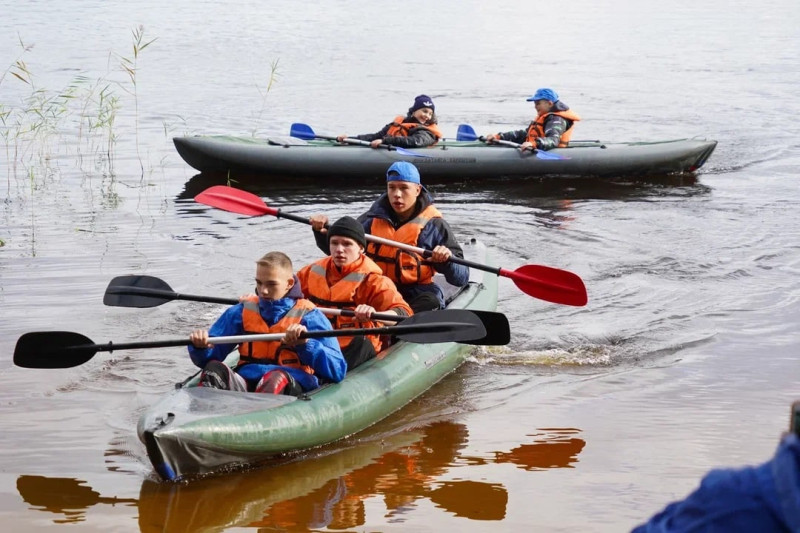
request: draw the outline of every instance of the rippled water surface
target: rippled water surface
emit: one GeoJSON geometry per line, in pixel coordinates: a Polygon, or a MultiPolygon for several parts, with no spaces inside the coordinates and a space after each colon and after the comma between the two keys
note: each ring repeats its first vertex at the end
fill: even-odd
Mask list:
{"type": "MultiPolygon", "coordinates": [[[[788,422],[788,406],[798,395],[800,224],[797,173],[800,163],[797,87],[800,81],[799,3],[787,0],[601,4],[581,0],[546,9],[536,3],[430,2],[111,2],[66,2],[5,3],[0,28],[0,116],[4,117],[0,240],[0,362],[6,378],[0,392],[0,517],[10,530],[155,531],[283,530],[434,531],[446,530],[625,531],[689,492],[710,467],[761,462],[770,456],[788,422]],[[525,100],[538,86],[552,86],[582,117],[576,137],[614,141],[708,137],[720,144],[697,176],[663,176],[644,181],[577,179],[461,182],[432,188],[439,206],[462,239],[477,238],[489,245],[500,267],[542,264],[570,270],[584,278],[591,301],[582,309],[548,304],[524,294],[508,279],[501,280],[498,307],[511,321],[512,341],[508,347],[479,349],[465,366],[418,400],[365,432],[282,465],[175,486],[157,482],[134,429],[140,413],[195,369],[181,349],[117,351],[70,370],[22,370],[11,363],[16,340],[26,331],[77,331],[97,342],[181,338],[216,319],[220,306],[180,301],[147,310],[103,307],[103,291],[114,276],[139,272],[160,277],[181,293],[233,297],[250,290],[253,259],[272,248],[287,251],[299,265],[318,258],[307,227],[283,219],[241,217],[196,204],[193,196],[226,177],[197,175],[173,149],[172,136],[190,134],[287,135],[291,122],[306,122],[323,134],[374,132],[423,92],[433,97],[444,134],[453,137],[460,122],[486,132],[522,127],[534,111],[525,100]],[[138,25],[145,30],[136,56],[133,47],[138,25]]],[[[294,214],[359,215],[382,189],[378,176],[374,186],[331,187],[241,180],[233,183],[294,214]]]]}

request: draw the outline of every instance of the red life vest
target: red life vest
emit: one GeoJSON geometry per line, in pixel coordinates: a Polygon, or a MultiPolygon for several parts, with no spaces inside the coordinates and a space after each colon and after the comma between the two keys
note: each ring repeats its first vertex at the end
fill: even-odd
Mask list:
{"type": "MultiPolygon", "coordinates": [[[[238,348],[240,354],[239,365],[251,363],[270,364],[298,368],[310,374],[314,373],[312,367],[302,364],[296,351],[284,345],[279,341],[260,341],[240,344],[238,348]]],[[[249,333],[284,333],[289,325],[300,323],[304,315],[315,308],[314,304],[308,300],[302,299],[297,300],[292,308],[277,322],[270,328],[260,314],[258,307],[258,296],[253,296],[243,302],[242,318],[244,330],[249,333]]]]}
{"type": "MultiPolygon", "coordinates": [[[[354,309],[359,304],[355,297],[357,289],[364,283],[369,283],[372,276],[383,275],[380,268],[371,260],[367,256],[362,258],[361,264],[331,286],[327,279],[328,268],[336,268],[332,262],[332,258],[329,256],[313,263],[307,267],[308,271],[307,284],[304,288],[307,297],[316,304],[323,307],[332,307],[340,309],[354,309]]],[[[331,319],[334,329],[348,329],[376,327],[380,325],[373,321],[359,322],[354,317],[340,316],[331,319]]],[[[366,336],[374,346],[376,353],[381,349],[381,342],[379,336],[375,335],[366,336]]],[[[338,337],[342,350],[352,342],[353,337],[338,337]]]]}
{"type": "Polygon", "coordinates": [[[403,122],[406,117],[399,115],[394,118],[394,119],[386,135],[395,136],[402,136],[406,137],[413,133],[413,130],[418,129],[422,129],[427,130],[434,134],[436,138],[435,142],[431,146],[437,143],[443,136],[437,125],[433,124],[427,125],[421,124],[417,122],[403,122]]]}
{"type": "Polygon", "coordinates": [[[527,133],[526,142],[531,142],[535,147],[535,139],[545,137],[544,129],[547,118],[551,115],[556,115],[571,121],[567,129],[562,135],[558,147],[561,148],[567,147],[570,139],[572,135],[575,122],[580,121],[580,117],[569,109],[565,111],[559,111],[544,113],[529,125],[527,133]]]}
{"type": "MultiPolygon", "coordinates": [[[[416,253],[404,251],[395,247],[368,242],[366,253],[381,269],[385,275],[398,285],[405,285],[428,284],[433,283],[434,269],[429,262],[416,253]]],[[[418,239],[422,230],[429,221],[434,218],[442,218],[441,214],[434,205],[429,205],[415,217],[396,229],[392,225],[390,221],[382,218],[373,218],[369,233],[376,236],[410,245],[417,246],[418,239]]]]}

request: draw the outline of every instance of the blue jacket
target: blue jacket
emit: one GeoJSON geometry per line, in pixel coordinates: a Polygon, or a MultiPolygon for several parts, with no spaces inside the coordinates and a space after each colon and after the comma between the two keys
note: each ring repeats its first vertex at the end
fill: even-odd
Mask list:
{"type": "Polygon", "coordinates": [[[707,533],[745,533],[800,532],[800,439],[794,434],[789,434],[781,442],[773,458],[760,466],[737,469],[725,469],[713,470],[704,477],[699,487],[684,500],[672,503],[646,523],[635,528],[632,533],[702,532],[707,533]]]}
{"type": "MultiPolygon", "coordinates": [[[[280,368],[290,373],[305,391],[317,388],[320,384],[318,377],[328,382],[339,382],[344,378],[347,367],[337,339],[334,336],[307,340],[304,344],[298,344],[295,348],[302,363],[311,366],[314,370],[314,376],[299,369],[275,365],[253,363],[240,366],[235,370],[248,382],[256,382],[267,372],[273,369],[280,368]]],[[[288,295],[282,299],[271,301],[259,298],[259,309],[261,317],[271,326],[277,322],[293,307],[296,299],[303,297],[297,282],[288,295]]],[[[210,328],[209,337],[241,335],[249,333],[244,330],[242,318],[242,304],[237,304],[227,309],[210,328]]],[[[222,344],[209,349],[196,348],[190,345],[189,350],[190,358],[196,366],[202,368],[211,360],[224,361],[227,355],[236,348],[236,344],[222,344]]],[[[327,317],[315,308],[301,319],[301,323],[310,331],[331,330],[332,326],[327,317]]]]}

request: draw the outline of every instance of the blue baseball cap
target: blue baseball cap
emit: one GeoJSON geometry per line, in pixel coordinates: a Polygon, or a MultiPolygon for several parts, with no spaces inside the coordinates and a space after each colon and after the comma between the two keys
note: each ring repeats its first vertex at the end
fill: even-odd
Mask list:
{"type": "Polygon", "coordinates": [[[397,161],[390,166],[386,174],[387,182],[392,181],[404,181],[422,185],[419,172],[414,164],[404,161],[397,161]]]}
{"type": "Polygon", "coordinates": [[[526,99],[528,101],[547,100],[553,102],[555,102],[559,100],[557,93],[553,90],[549,88],[541,88],[536,91],[534,95],[526,99]]]}

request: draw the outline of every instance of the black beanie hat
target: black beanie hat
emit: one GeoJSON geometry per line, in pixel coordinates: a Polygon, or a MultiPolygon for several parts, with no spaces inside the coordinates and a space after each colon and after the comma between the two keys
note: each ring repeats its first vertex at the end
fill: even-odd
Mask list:
{"type": "Polygon", "coordinates": [[[356,220],[349,216],[344,216],[332,224],[328,229],[328,239],[335,235],[342,236],[352,239],[366,249],[366,236],[363,226],[356,220]]]}

